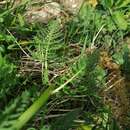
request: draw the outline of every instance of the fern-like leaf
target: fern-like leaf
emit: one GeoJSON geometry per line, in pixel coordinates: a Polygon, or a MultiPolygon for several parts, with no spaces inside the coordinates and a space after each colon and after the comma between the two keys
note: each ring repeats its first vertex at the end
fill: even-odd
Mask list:
{"type": "Polygon", "coordinates": [[[50,22],[47,28],[41,29],[40,30],[37,35],[34,39],[36,51],[32,53],[34,59],[39,60],[42,64],[42,75],[44,84],[48,83],[49,81],[49,73],[50,63],[56,63],[57,61],[58,49],[59,51],[62,47],[63,49],[63,44],[62,44],[63,42],[61,37],[62,35],[61,29],[59,25],[58,21],[54,21],[50,22]],[[43,72],[44,70],[44,74],[43,72]]]}
{"type": "Polygon", "coordinates": [[[10,104],[6,106],[5,110],[2,111],[0,115],[1,115],[0,118],[0,130],[14,130],[12,127],[13,123],[14,125],[17,119],[26,109],[29,105],[30,103],[30,99],[31,99],[29,91],[24,91],[26,92],[23,92],[21,96],[18,96],[15,100],[10,102],[10,104]]]}

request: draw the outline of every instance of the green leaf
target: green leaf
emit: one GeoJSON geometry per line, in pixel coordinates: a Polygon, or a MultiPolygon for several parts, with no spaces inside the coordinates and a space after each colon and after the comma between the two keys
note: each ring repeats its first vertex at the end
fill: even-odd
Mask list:
{"type": "Polygon", "coordinates": [[[18,20],[21,27],[23,27],[25,25],[23,17],[21,14],[18,14],[18,20]]]}
{"type": "Polygon", "coordinates": [[[5,48],[4,45],[0,45],[0,54],[5,52],[5,48]]]}
{"type": "Polygon", "coordinates": [[[130,5],[130,0],[118,0],[115,5],[116,5],[118,9],[119,8],[126,7],[129,3],[130,5]]]}
{"type": "Polygon", "coordinates": [[[16,70],[16,66],[13,64],[9,63],[5,57],[2,57],[1,53],[0,55],[0,98],[4,97],[4,95],[8,93],[11,88],[15,87],[16,83],[17,83],[16,70]]]}
{"type": "Polygon", "coordinates": [[[4,19],[0,17],[0,23],[3,23],[4,21],[4,19]]]}
{"type": "Polygon", "coordinates": [[[105,0],[105,3],[106,7],[111,8],[113,5],[113,0],[105,0]]]}
{"type": "Polygon", "coordinates": [[[124,15],[123,13],[119,11],[115,11],[112,15],[113,19],[119,28],[119,29],[124,30],[126,30],[128,25],[127,21],[125,20],[124,15]]]}
{"type": "Polygon", "coordinates": [[[67,130],[71,128],[72,128],[72,126],[74,123],[74,121],[80,113],[80,110],[78,109],[76,109],[72,111],[67,113],[66,115],[58,119],[57,120],[53,125],[52,123],[52,127],[51,130],[67,130]]]}
{"type": "Polygon", "coordinates": [[[115,53],[113,56],[114,59],[117,64],[122,65],[124,62],[123,58],[123,54],[120,52],[119,53],[115,53]]]}
{"type": "Polygon", "coordinates": [[[103,7],[107,8],[111,8],[113,5],[114,1],[112,0],[102,0],[101,3],[103,6],[103,7]]]}
{"type": "Polygon", "coordinates": [[[81,125],[81,130],[92,130],[92,127],[88,125],[81,125]]]}
{"type": "Polygon", "coordinates": [[[130,66],[129,68],[130,64],[130,55],[129,57],[130,53],[130,50],[127,48],[125,48],[124,51],[123,60],[124,58],[124,64],[122,65],[122,69],[124,74],[126,78],[130,80],[130,66]]]}

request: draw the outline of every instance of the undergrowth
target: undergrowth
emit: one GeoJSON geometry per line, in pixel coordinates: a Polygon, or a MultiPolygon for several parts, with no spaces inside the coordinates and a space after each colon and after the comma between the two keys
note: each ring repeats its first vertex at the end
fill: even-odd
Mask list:
{"type": "MultiPolygon", "coordinates": [[[[27,1],[14,8],[10,3],[0,7],[0,101],[0,130],[68,130],[130,130],[130,111],[126,112],[127,117],[123,120],[116,118],[113,111],[113,103],[107,104],[103,101],[105,97],[102,93],[116,86],[117,81],[113,80],[114,75],[112,75],[115,71],[119,72],[119,77],[123,78],[123,84],[126,88],[125,94],[127,99],[123,99],[129,101],[130,97],[129,92],[130,79],[129,78],[130,72],[129,68],[130,62],[130,52],[129,48],[130,44],[130,0],[123,1],[119,0],[114,1],[112,0],[99,0],[98,4],[95,8],[88,4],[84,3],[78,14],[72,17],[68,20],[62,23],[55,19],[51,20],[47,24],[31,23],[27,23],[23,15],[24,11],[26,11],[27,1]],[[125,119],[125,124],[121,124],[121,120],[123,123],[125,119]],[[105,58],[101,55],[105,53],[105,58]],[[111,87],[109,81],[113,85],[111,87]]],[[[109,96],[116,97],[110,90],[109,96]]],[[[119,118],[122,117],[121,112],[117,110],[119,115],[119,118]]],[[[128,106],[124,104],[130,104],[124,102],[123,106],[128,106]]],[[[119,93],[118,95],[124,98],[119,93]]]]}

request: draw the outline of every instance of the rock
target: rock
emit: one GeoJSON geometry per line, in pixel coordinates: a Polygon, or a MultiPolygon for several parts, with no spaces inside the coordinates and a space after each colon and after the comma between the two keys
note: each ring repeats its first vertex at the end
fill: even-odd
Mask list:
{"type": "Polygon", "coordinates": [[[28,10],[27,11],[25,14],[26,21],[30,23],[36,22],[41,23],[47,23],[49,20],[60,16],[61,11],[60,6],[59,4],[55,2],[50,2],[52,3],[47,3],[43,5],[43,6],[39,8],[40,7],[33,7],[28,10]]]}
{"type": "Polygon", "coordinates": [[[55,0],[55,2],[50,2],[53,0],[40,0],[38,1],[34,0],[30,2],[33,3],[37,4],[42,3],[41,5],[43,6],[32,6],[28,8],[25,14],[25,18],[28,23],[32,23],[36,22],[41,23],[47,23],[50,19],[57,18],[61,17],[61,12],[65,12],[61,9],[61,6],[63,6],[64,10],[67,11],[72,14],[76,14],[79,10],[84,0],[55,0]]]}
{"type": "MultiPolygon", "coordinates": [[[[29,23],[46,23],[50,20],[55,18],[59,18],[59,20],[63,18],[62,16],[66,15],[68,16],[66,12],[66,11],[71,14],[76,14],[79,10],[81,6],[84,1],[85,0],[30,0],[32,1],[28,1],[29,2],[26,5],[26,9],[24,14],[25,20],[29,23]],[[62,7],[64,8],[61,8],[62,7]]],[[[10,4],[14,5],[12,6],[15,7],[19,6],[19,5],[24,3],[27,2],[26,0],[14,0],[16,1],[12,1],[14,2],[10,4]]],[[[9,2],[13,2],[11,1],[5,1],[5,3],[0,3],[3,5],[4,5],[9,2]]]]}
{"type": "Polygon", "coordinates": [[[65,10],[66,10],[73,14],[76,14],[79,10],[84,1],[85,0],[59,0],[60,3],[64,6],[65,10]]]}

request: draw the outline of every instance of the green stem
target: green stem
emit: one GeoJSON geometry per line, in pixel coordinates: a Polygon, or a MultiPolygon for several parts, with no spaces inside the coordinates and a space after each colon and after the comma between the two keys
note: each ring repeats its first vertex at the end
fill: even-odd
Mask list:
{"type": "Polygon", "coordinates": [[[13,130],[20,130],[32,117],[33,116],[34,116],[37,111],[44,105],[51,95],[52,95],[58,92],[62,89],[70,82],[74,79],[83,71],[84,67],[82,68],[73,76],[67,81],[59,87],[53,91],[52,87],[50,87],[46,90],[45,90],[41,96],[25,111],[18,119],[14,124],[13,127],[12,125],[13,130]]]}
{"type": "Polygon", "coordinates": [[[37,111],[43,106],[41,105],[44,105],[51,95],[52,93],[52,87],[49,87],[48,89],[44,91],[42,95],[29,107],[18,119],[14,124],[12,127],[14,128],[12,129],[19,130],[33,117],[31,116],[34,116],[37,111]]]}

